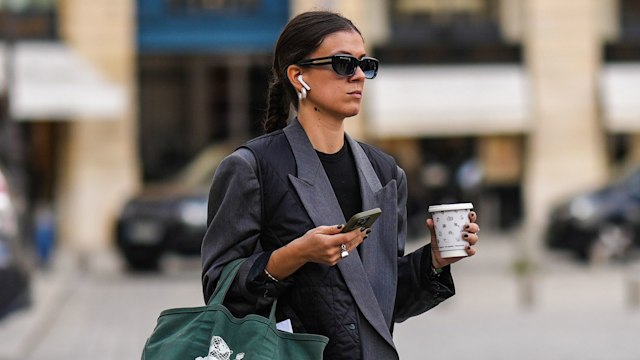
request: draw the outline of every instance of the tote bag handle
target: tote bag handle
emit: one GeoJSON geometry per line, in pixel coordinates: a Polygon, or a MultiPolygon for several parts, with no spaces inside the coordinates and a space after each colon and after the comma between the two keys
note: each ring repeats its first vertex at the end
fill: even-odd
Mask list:
{"type": "MultiPolygon", "coordinates": [[[[217,285],[211,298],[208,305],[218,304],[222,304],[227,293],[239,269],[242,264],[246,259],[242,258],[241,259],[237,259],[230,262],[226,265],[224,267],[217,285]]],[[[276,322],[276,312],[277,298],[273,303],[270,312],[269,320],[274,323],[276,322]]]]}
{"type": "Polygon", "coordinates": [[[232,261],[225,265],[219,279],[215,290],[209,302],[209,305],[218,304],[222,304],[227,293],[242,263],[247,259],[241,258],[232,261]]]}

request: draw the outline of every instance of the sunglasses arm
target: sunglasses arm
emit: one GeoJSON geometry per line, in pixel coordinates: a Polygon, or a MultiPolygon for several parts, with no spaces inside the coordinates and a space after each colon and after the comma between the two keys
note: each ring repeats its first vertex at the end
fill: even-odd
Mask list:
{"type": "Polygon", "coordinates": [[[332,63],[332,59],[330,58],[322,58],[320,59],[308,60],[299,62],[297,65],[304,66],[323,65],[332,63]]]}

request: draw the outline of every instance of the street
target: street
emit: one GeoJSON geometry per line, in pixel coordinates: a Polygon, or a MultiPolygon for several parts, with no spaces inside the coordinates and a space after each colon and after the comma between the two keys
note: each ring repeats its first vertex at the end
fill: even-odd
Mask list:
{"type": "MultiPolygon", "coordinates": [[[[635,343],[640,330],[640,309],[630,305],[630,281],[638,280],[635,264],[588,266],[576,265],[563,256],[549,254],[538,266],[531,284],[531,306],[527,306],[523,296],[524,288],[511,269],[516,247],[507,238],[486,234],[476,256],[455,265],[453,269],[457,295],[429,312],[397,325],[394,336],[402,359],[580,359],[640,359],[640,347],[635,343]]],[[[34,305],[29,309],[6,318],[0,325],[0,360],[22,359],[94,359],[137,359],[162,310],[171,307],[198,306],[202,304],[199,260],[170,257],[163,263],[164,272],[160,274],[129,274],[122,271],[122,264],[117,254],[110,253],[88,262],[79,260],[70,254],[59,254],[51,271],[34,274],[34,305]]],[[[411,243],[408,250],[418,244],[411,243]]]]}

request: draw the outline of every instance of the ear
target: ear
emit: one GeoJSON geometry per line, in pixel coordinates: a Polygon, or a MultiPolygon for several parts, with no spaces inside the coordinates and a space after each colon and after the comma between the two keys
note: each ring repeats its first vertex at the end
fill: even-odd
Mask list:
{"type": "Polygon", "coordinates": [[[297,79],[298,75],[302,75],[302,68],[296,65],[290,65],[287,69],[287,78],[294,88],[296,92],[300,91],[302,86],[297,79]]]}

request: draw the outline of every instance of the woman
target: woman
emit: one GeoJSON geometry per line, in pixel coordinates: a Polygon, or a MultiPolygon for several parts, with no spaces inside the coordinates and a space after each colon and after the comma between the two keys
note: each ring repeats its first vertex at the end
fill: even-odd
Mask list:
{"type": "MultiPolygon", "coordinates": [[[[379,61],[366,56],[363,38],[352,22],[332,12],[307,12],[293,18],[284,29],[276,45],[265,128],[267,134],[249,142],[225,159],[215,174],[209,198],[208,231],[203,244],[203,286],[206,301],[211,296],[223,266],[235,258],[248,258],[240,270],[225,302],[238,315],[265,310],[274,299],[278,299],[277,321],[290,321],[294,332],[306,332],[326,335],[330,340],[325,350],[325,359],[398,359],[392,337],[393,324],[426,311],[455,293],[448,265],[461,258],[444,259],[429,245],[404,256],[407,190],[405,174],[390,156],[368,145],[354,141],[344,132],[344,120],[359,113],[365,79],[376,77],[379,61]],[[383,213],[373,226],[342,233],[343,224],[355,213],[379,207],[383,213]],[[298,115],[287,124],[291,104],[298,115]]],[[[466,238],[472,246],[478,241],[475,213],[471,213],[466,238]]],[[[433,235],[433,224],[429,218],[427,225],[433,235]]],[[[470,256],[476,253],[471,246],[467,251],[470,256]]]]}

